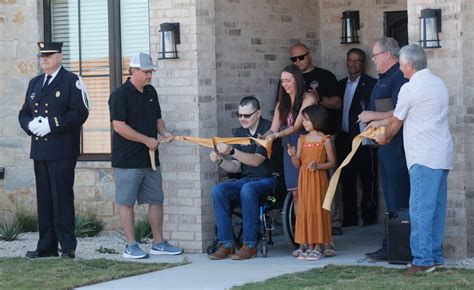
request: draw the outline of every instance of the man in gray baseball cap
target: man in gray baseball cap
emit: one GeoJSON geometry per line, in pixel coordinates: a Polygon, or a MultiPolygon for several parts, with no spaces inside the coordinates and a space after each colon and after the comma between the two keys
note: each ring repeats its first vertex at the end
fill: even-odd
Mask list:
{"type": "Polygon", "coordinates": [[[148,220],[153,233],[153,242],[150,254],[161,254],[174,255],[181,254],[183,250],[169,244],[162,236],[163,218],[163,204],[164,196],[162,186],[162,178],[159,165],[158,147],[161,142],[169,143],[173,140],[173,136],[167,129],[161,115],[161,110],[156,89],[150,84],[155,67],[149,54],[139,53],[131,57],[129,68],[130,76],[124,84],[113,92],[109,99],[110,118],[113,126],[112,153],[112,164],[114,177],[116,202],[119,208],[120,222],[127,239],[127,244],[121,257],[128,258],[141,259],[150,257],[148,253],[142,250],[135,239],[134,203],[149,205],[148,214],[148,220]],[[153,169],[149,151],[153,151],[156,170],[153,169]],[[162,138],[158,142],[158,132],[162,138]]]}

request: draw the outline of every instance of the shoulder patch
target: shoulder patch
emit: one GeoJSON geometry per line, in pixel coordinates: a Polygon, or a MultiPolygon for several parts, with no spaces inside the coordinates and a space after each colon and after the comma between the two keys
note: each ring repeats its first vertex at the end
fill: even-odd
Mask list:
{"type": "Polygon", "coordinates": [[[82,90],[82,86],[80,80],[78,79],[75,84],[75,85],[77,89],[82,90]]]}

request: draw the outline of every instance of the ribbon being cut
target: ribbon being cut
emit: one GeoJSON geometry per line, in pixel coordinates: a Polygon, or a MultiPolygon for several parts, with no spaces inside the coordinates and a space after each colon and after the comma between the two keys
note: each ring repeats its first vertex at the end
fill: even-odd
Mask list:
{"type": "MultiPolygon", "coordinates": [[[[190,142],[196,144],[204,146],[210,148],[215,148],[216,144],[222,143],[229,144],[237,144],[246,145],[250,144],[252,140],[259,145],[265,147],[267,153],[267,157],[270,158],[272,151],[272,141],[269,141],[252,137],[232,137],[224,138],[222,137],[204,138],[185,136],[175,136],[174,140],[190,142]]],[[[156,171],[155,156],[155,150],[149,150],[150,157],[152,169],[156,171]]]]}
{"type": "Polygon", "coordinates": [[[344,160],[334,173],[331,178],[329,184],[325,197],[323,204],[323,208],[329,211],[331,210],[331,206],[336,190],[341,171],[351,160],[362,142],[363,138],[375,139],[378,134],[385,134],[386,127],[381,127],[374,130],[368,130],[364,131],[355,137],[352,142],[352,147],[351,151],[344,160]]]}

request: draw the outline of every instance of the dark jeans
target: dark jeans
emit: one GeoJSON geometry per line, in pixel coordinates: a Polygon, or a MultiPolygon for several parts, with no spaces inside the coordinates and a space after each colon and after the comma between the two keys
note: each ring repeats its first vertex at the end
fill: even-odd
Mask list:
{"type": "Polygon", "coordinates": [[[278,185],[278,180],[273,177],[265,177],[263,178],[243,178],[235,181],[225,182],[216,185],[212,192],[212,196],[214,203],[215,213],[218,235],[218,239],[220,243],[233,243],[232,226],[231,205],[232,201],[240,201],[242,211],[243,231],[243,242],[255,244],[257,240],[258,230],[259,202],[259,198],[263,195],[271,194],[278,185]]]}

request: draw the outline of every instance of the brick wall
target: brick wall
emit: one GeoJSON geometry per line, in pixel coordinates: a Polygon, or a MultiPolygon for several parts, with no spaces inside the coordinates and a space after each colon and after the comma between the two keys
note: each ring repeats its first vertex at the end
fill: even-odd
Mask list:
{"type": "Polygon", "coordinates": [[[445,81],[450,95],[450,127],[453,137],[455,148],[454,168],[448,176],[448,202],[446,224],[445,253],[450,256],[463,257],[474,252],[472,244],[473,238],[473,219],[474,215],[472,210],[473,192],[472,158],[473,154],[473,137],[469,132],[472,128],[472,123],[469,119],[468,110],[473,107],[472,94],[472,66],[473,60],[472,45],[473,33],[465,33],[463,27],[467,27],[474,22],[469,19],[469,6],[472,12],[473,4],[466,4],[466,1],[434,1],[408,0],[409,28],[409,38],[411,43],[417,42],[419,38],[419,21],[420,11],[425,8],[442,9],[442,31],[439,35],[441,42],[441,48],[426,50],[428,57],[428,67],[445,81]]]}
{"type": "Polygon", "coordinates": [[[240,126],[236,114],[240,99],[245,96],[252,95],[260,100],[265,118],[271,118],[271,113],[274,108],[277,86],[281,71],[289,62],[289,52],[291,47],[298,42],[306,43],[310,48],[319,45],[319,36],[318,1],[312,1],[296,0],[292,1],[270,0],[219,0],[215,2],[216,18],[216,54],[217,76],[217,102],[218,130],[220,135],[227,136],[232,134],[231,129],[240,126]]]}

